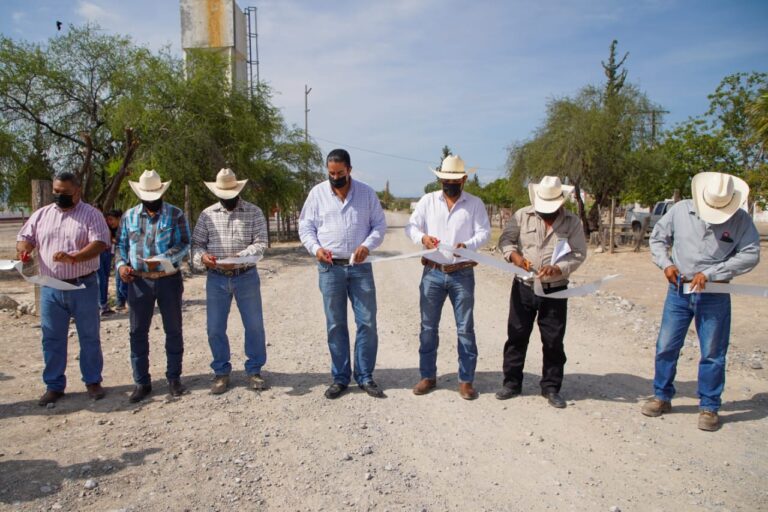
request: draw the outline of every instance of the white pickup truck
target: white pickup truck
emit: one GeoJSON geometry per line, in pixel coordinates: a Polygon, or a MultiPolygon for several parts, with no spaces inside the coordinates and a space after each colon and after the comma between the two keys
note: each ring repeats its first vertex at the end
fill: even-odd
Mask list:
{"type": "Polygon", "coordinates": [[[671,207],[675,202],[671,199],[667,199],[656,203],[650,212],[637,212],[632,209],[628,209],[625,216],[625,223],[630,225],[633,232],[638,232],[643,230],[647,231],[651,231],[657,222],[671,207]]]}

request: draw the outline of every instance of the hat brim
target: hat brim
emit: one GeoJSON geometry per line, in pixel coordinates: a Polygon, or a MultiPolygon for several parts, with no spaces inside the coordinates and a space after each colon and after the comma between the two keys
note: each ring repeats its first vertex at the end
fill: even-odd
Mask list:
{"type": "Polygon", "coordinates": [[[217,197],[221,199],[231,199],[239,195],[247,183],[248,179],[243,180],[237,180],[237,186],[233,188],[229,189],[223,189],[216,187],[216,182],[204,182],[207,188],[217,197]]]}
{"type": "Polygon", "coordinates": [[[130,185],[133,191],[140,200],[145,201],[154,201],[161,198],[170,186],[171,181],[163,182],[161,188],[157,190],[149,191],[144,190],[140,188],[138,182],[129,181],[129,185],[130,185]]]}
{"type": "Polygon", "coordinates": [[[561,185],[562,195],[556,199],[548,200],[540,198],[536,193],[536,191],[538,184],[529,183],[528,188],[530,201],[535,211],[542,213],[553,213],[558,210],[573,191],[575,187],[567,185],[561,185]]]}
{"type": "Polygon", "coordinates": [[[746,203],[749,192],[749,187],[745,181],[735,176],[731,176],[734,187],[734,193],[730,202],[722,208],[715,208],[707,204],[704,198],[704,186],[708,178],[719,173],[703,172],[694,176],[691,183],[692,198],[695,210],[700,219],[710,224],[721,224],[727,221],[746,203]]]}
{"type": "Polygon", "coordinates": [[[461,179],[466,176],[467,176],[476,172],[476,168],[472,168],[462,173],[455,173],[441,172],[436,169],[428,168],[434,174],[440,179],[452,180],[461,179]]]}

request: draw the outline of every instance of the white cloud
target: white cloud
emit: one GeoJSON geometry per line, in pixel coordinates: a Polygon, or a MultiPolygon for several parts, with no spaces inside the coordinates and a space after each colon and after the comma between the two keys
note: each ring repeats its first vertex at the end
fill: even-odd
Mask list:
{"type": "Polygon", "coordinates": [[[20,21],[25,17],[26,13],[21,11],[16,11],[12,13],[12,20],[16,23],[20,22],[20,21]]]}
{"type": "Polygon", "coordinates": [[[76,11],[82,18],[89,22],[103,23],[113,21],[116,17],[113,12],[104,8],[97,4],[83,0],[81,0],[78,4],[76,11]]]}

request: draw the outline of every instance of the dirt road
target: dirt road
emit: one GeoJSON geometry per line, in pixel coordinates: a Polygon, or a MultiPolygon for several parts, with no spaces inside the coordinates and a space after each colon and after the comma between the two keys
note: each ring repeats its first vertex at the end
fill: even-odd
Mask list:
{"type": "MultiPolygon", "coordinates": [[[[537,394],[541,355],[537,333],[529,350],[523,396],[502,403],[492,396],[500,383],[501,350],[505,337],[510,278],[496,269],[477,267],[476,327],[480,354],[476,385],[482,396],[472,403],[457,397],[455,330],[449,306],[444,309],[437,392],[417,398],[409,390],[418,379],[418,284],[422,266],[415,260],[376,264],[375,273],[379,306],[379,356],[375,377],[389,397],[378,401],[357,390],[331,402],[322,393],[331,380],[317,272],[304,250],[293,244],[272,249],[261,268],[269,358],[264,374],[273,387],[260,395],[243,388],[241,325],[234,307],[230,326],[236,387],[220,397],[208,395],[210,356],[205,333],[204,276],[195,276],[185,283],[185,381],[192,392],[177,401],[164,396],[162,330],[151,330],[154,396],[144,405],[127,404],[131,384],[126,315],[112,317],[102,323],[107,399],[94,403],[87,400],[78,373],[75,338],[71,339],[68,394],[53,410],[37,407],[42,363],[36,317],[2,315],[3,333],[0,374],[0,508],[14,510],[431,510],[645,510],[768,510],[768,381],[765,370],[751,369],[750,363],[763,360],[768,322],[768,301],[735,299],[733,336],[722,416],[725,424],[717,434],[697,431],[696,368],[698,353],[693,336],[680,361],[674,413],[656,420],[639,415],[640,402],[652,392],[653,352],[664,288],[660,273],[648,263],[648,254],[593,255],[577,277],[583,280],[619,270],[626,275],[598,295],[570,301],[564,410],[553,409],[537,394]]],[[[406,216],[389,214],[390,231],[380,253],[396,253],[416,250],[401,232],[406,216]]],[[[0,289],[21,298],[32,296],[28,285],[4,279],[0,289]]],[[[765,262],[755,273],[757,282],[768,284],[765,262]]]]}

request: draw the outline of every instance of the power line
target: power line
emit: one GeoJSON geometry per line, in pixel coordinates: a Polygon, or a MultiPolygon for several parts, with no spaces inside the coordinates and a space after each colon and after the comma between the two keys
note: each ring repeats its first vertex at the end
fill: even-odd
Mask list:
{"type": "MultiPolygon", "coordinates": [[[[382,152],[375,150],[359,147],[344,143],[327,139],[313,135],[314,140],[315,139],[361,151],[391,158],[409,161],[431,165],[435,165],[435,161],[429,161],[408,157],[382,152]]],[[[504,170],[481,167],[476,167],[477,170],[481,170],[495,172],[504,172],[504,170]]]]}

